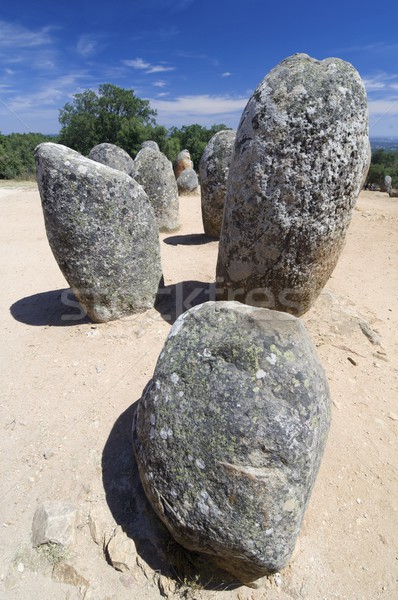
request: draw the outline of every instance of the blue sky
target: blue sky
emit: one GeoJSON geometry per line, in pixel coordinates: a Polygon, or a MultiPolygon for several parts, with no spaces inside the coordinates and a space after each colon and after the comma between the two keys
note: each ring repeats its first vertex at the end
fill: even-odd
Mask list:
{"type": "Polygon", "coordinates": [[[158,113],[157,122],[168,127],[199,123],[206,126],[221,122],[236,129],[243,109],[252,92],[269,70],[284,58],[296,52],[304,52],[318,59],[335,56],[351,62],[365,81],[369,102],[371,136],[398,136],[398,2],[388,0],[381,3],[355,0],[316,1],[216,0],[146,0],[134,1],[70,0],[66,3],[55,0],[25,0],[10,2],[4,0],[0,9],[0,133],[35,131],[54,134],[59,131],[58,112],[77,93],[89,88],[96,90],[101,83],[110,83],[126,88],[132,88],[139,97],[148,99],[158,113]]]}

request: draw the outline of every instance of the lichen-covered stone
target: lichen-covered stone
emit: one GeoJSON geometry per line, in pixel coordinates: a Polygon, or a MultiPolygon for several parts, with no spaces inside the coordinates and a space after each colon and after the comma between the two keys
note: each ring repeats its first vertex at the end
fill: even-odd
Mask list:
{"type": "Polygon", "coordinates": [[[312,305],[330,276],[340,255],[369,157],[367,102],[364,85],[357,71],[348,63],[336,58],[318,61],[303,53],[285,59],[267,75],[256,89],[243,112],[237,133],[229,175],[217,267],[218,299],[235,300],[301,315],[312,305]]]}
{"type": "Polygon", "coordinates": [[[134,166],[134,162],[130,155],[123,149],[113,144],[107,143],[101,143],[94,147],[90,152],[88,158],[95,161],[128,174],[132,177],[134,177],[135,171],[134,166]]]}
{"type": "Polygon", "coordinates": [[[246,306],[237,302],[207,302],[186,312],[174,323],[158,360],[154,374],[139,403],[134,428],[133,441],[141,478],[146,494],[154,509],[178,542],[190,550],[207,554],[241,581],[247,583],[282,568],[291,556],[320,463],[329,427],[330,409],[328,386],[321,364],[300,320],[285,313],[246,306]]]}
{"type": "Polygon", "coordinates": [[[148,147],[153,149],[159,152],[160,150],[158,145],[157,142],[156,142],[152,140],[145,140],[141,145],[141,149],[144,148],[148,147]]]}
{"type": "Polygon", "coordinates": [[[180,175],[177,180],[178,193],[181,195],[188,195],[192,194],[197,193],[199,183],[198,181],[198,177],[196,173],[193,168],[189,168],[182,171],[180,175]]]}
{"type": "Polygon", "coordinates": [[[172,165],[165,155],[152,147],[147,145],[139,151],[135,159],[135,166],[136,172],[135,177],[136,181],[142,185],[154,209],[158,225],[159,231],[173,231],[179,228],[179,202],[177,185],[174,177],[172,165]]]}
{"type": "Polygon", "coordinates": [[[199,166],[199,177],[201,188],[201,204],[203,225],[205,234],[211,237],[219,238],[222,224],[227,182],[232,155],[236,132],[232,130],[218,131],[211,139],[206,147],[201,159],[199,166]]]}
{"type": "Polygon", "coordinates": [[[181,174],[185,169],[189,169],[193,168],[193,163],[191,159],[190,153],[187,149],[183,149],[177,156],[173,164],[173,168],[176,180],[181,174]]]}
{"type": "Polygon", "coordinates": [[[384,178],[382,189],[382,191],[389,193],[392,188],[392,180],[391,176],[387,175],[384,178]]]}
{"type": "Polygon", "coordinates": [[[153,306],[162,276],[158,233],[154,211],[142,187],[128,175],[82,156],[78,153],[64,146],[52,143],[43,143],[36,148],[36,172],[49,244],[61,270],[77,298],[93,321],[107,321],[128,314],[143,311],[153,306]]]}

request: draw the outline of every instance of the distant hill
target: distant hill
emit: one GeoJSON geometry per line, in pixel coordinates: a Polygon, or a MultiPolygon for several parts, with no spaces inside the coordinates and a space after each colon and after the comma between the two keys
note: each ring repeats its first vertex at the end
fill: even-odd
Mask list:
{"type": "Polygon", "coordinates": [[[387,150],[398,150],[398,137],[370,137],[370,141],[372,150],[382,149],[387,150]]]}

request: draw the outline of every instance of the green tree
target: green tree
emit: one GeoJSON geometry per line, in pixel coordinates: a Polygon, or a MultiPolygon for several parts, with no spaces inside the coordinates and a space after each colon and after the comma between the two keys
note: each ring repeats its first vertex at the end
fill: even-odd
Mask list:
{"type": "Polygon", "coordinates": [[[87,155],[93,146],[104,142],[118,144],[131,154],[135,154],[150,128],[155,125],[156,111],[151,109],[149,101],[136,97],[133,90],[127,90],[111,84],[101,84],[98,90],[98,96],[93,90],[87,90],[74,96],[73,102],[66,104],[60,111],[59,120],[62,126],[59,137],[59,142],[87,155]]]}
{"type": "Polygon", "coordinates": [[[37,145],[43,142],[50,141],[56,141],[56,138],[36,133],[31,133],[23,134],[16,133],[8,135],[0,135],[0,179],[13,179],[30,178],[34,176],[35,172],[34,150],[37,145]]]}
{"type": "Polygon", "coordinates": [[[178,139],[179,143],[180,149],[188,149],[189,151],[196,170],[198,169],[200,160],[207,144],[214,135],[219,131],[229,129],[224,124],[214,125],[208,129],[205,127],[198,124],[192,124],[194,125],[184,126],[179,129],[174,127],[169,130],[170,139],[178,139]]]}
{"type": "Polygon", "coordinates": [[[373,151],[372,156],[371,165],[367,176],[366,185],[375,185],[381,188],[384,184],[384,179],[387,174],[392,177],[392,187],[397,188],[398,186],[398,151],[396,150],[387,151],[383,149],[377,149],[373,151]]]}

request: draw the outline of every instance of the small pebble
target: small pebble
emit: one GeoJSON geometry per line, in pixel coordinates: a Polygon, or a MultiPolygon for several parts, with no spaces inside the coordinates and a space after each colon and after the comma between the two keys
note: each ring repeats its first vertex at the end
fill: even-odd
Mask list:
{"type": "Polygon", "coordinates": [[[19,573],[23,573],[24,571],[24,566],[22,562],[18,563],[17,569],[19,573]]]}

